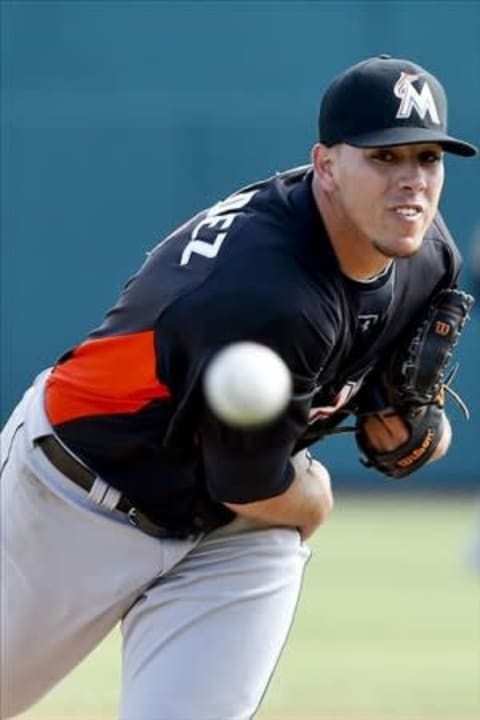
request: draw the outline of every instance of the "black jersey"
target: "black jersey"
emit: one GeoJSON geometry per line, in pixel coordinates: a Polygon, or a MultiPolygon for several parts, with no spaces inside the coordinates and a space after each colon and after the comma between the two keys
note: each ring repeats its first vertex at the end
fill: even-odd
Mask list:
{"type": "Polygon", "coordinates": [[[440,216],[435,220],[418,252],[410,258],[395,259],[387,272],[373,283],[357,283],[342,275],[312,194],[310,166],[293,170],[243,189],[191,219],[157,246],[137,273],[127,282],[116,305],[108,312],[102,325],[58,361],[47,384],[46,408],[56,434],[79,458],[113,486],[125,492],[133,503],[168,524],[188,521],[194,499],[200,496],[213,510],[223,502],[249,502],[281,494],[294,478],[289,459],[295,448],[318,439],[317,429],[338,413],[360,386],[363,378],[440,288],[454,285],[460,265],[458,252],[440,216]],[[267,344],[285,360],[294,379],[294,395],[287,412],[270,426],[251,431],[229,428],[213,416],[204,403],[201,388],[202,375],[210,358],[222,346],[243,339],[267,344]]]}

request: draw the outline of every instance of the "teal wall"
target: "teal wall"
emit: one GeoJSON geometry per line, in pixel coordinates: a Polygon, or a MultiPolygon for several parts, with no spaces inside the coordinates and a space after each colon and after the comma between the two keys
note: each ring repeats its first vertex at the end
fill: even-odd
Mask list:
{"type": "MultiPolygon", "coordinates": [[[[290,166],[307,162],[315,134],[319,99],[330,78],[348,65],[380,52],[413,58],[440,76],[449,93],[451,131],[478,143],[480,136],[480,4],[476,2],[166,2],[71,0],[55,2],[2,0],[2,16],[2,414],[4,418],[32,376],[97,324],[127,277],[143,259],[146,250],[189,215],[242,184],[290,166]]],[[[475,484],[478,465],[480,391],[477,387],[480,307],[459,350],[463,368],[456,387],[470,400],[474,417],[468,424],[455,409],[451,410],[457,438],[448,459],[434,468],[421,471],[419,482],[475,484]]],[[[474,229],[480,220],[479,197],[480,163],[452,158],[447,160],[448,178],[443,201],[443,211],[467,258],[474,229]]],[[[350,440],[341,438],[319,449],[344,481],[359,469],[350,440]]],[[[467,268],[465,284],[472,280],[467,268]]]]}

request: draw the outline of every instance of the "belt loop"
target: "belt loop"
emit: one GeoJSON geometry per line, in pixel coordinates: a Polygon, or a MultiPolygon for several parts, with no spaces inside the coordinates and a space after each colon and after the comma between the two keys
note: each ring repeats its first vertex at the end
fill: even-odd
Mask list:
{"type": "Polygon", "coordinates": [[[119,490],[108,485],[105,481],[98,477],[94,481],[90,491],[88,495],[91,500],[97,504],[111,510],[115,509],[119,502],[122,494],[119,490]]]}

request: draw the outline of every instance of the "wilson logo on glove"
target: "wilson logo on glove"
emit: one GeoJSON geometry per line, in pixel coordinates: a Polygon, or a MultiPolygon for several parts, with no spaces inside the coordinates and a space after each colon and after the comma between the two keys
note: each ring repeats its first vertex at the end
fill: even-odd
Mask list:
{"type": "Polygon", "coordinates": [[[451,326],[447,323],[441,321],[437,321],[435,324],[435,332],[439,335],[443,336],[447,336],[451,331],[451,326]]]}
{"type": "Polygon", "coordinates": [[[423,441],[419,447],[414,449],[410,454],[402,458],[396,462],[396,465],[402,468],[406,468],[410,467],[413,463],[420,460],[425,454],[428,450],[431,445],[435,435],[434,431],[430,427],[423,441]]]}

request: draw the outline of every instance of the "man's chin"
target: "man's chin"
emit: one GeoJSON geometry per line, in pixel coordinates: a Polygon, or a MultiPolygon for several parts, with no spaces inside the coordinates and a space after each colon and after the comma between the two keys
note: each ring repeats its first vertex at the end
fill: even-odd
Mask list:
{"type": "Polygon", "coordinates": [[[375,249],[387,258],[404,257],[408,257],[413,255],[421,248],[423,237],[414,236],[407,236],[389,241],[382,240],[373,242],[375,249]]]}

